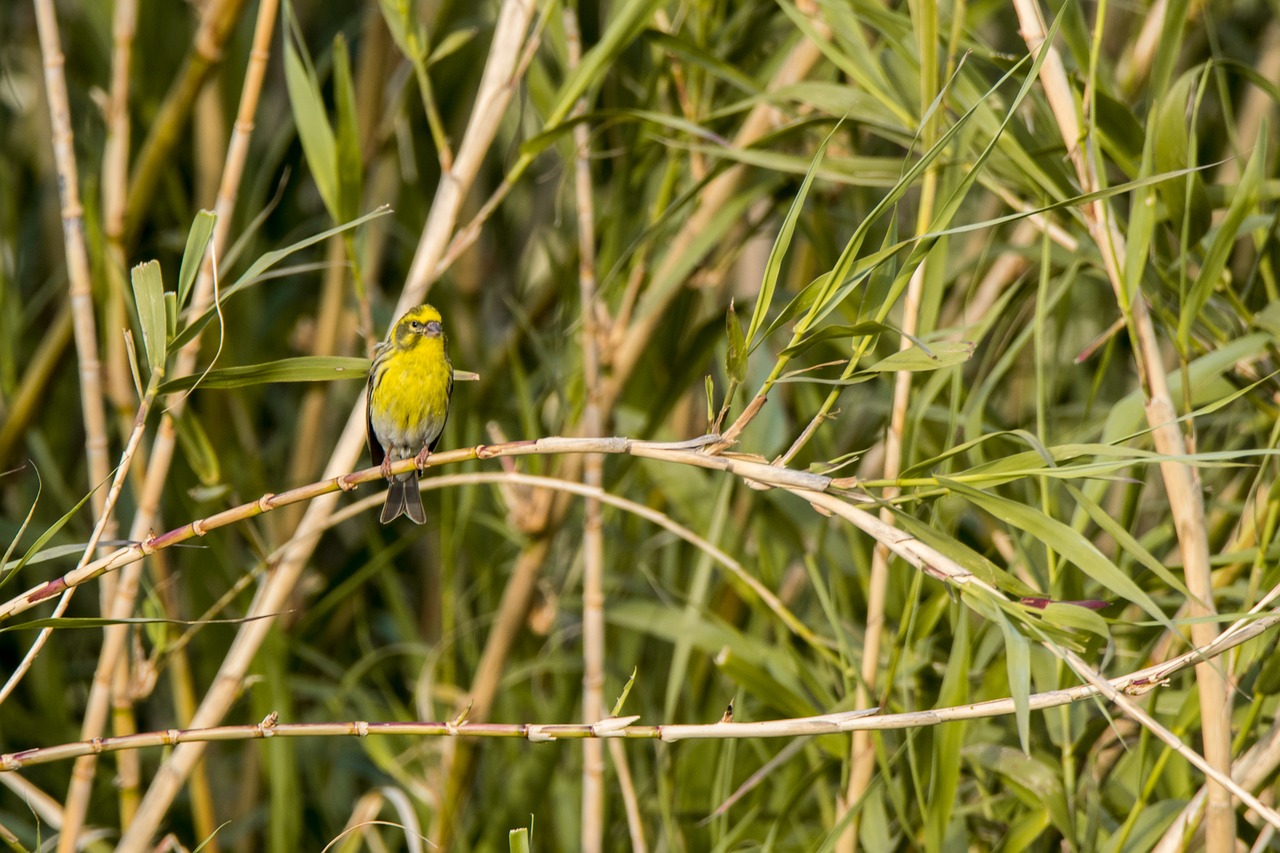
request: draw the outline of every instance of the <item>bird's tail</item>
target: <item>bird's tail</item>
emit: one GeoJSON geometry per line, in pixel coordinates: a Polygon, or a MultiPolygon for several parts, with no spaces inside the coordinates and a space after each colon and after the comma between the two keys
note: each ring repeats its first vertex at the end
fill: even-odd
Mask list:
{"type": "Polygon", "coordinates": [[[425,514],[418,485],[418,476],[416,471],[411,471],[405,479],[394,478],[389,481],[387,497],[381,515],[381,523],[386,524],[403,514],[416,524],[425,524],[425,514]]]}

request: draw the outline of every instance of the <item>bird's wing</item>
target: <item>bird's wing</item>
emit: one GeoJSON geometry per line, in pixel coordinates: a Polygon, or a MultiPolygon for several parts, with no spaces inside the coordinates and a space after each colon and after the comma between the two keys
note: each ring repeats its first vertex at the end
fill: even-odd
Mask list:
{"type": "Polygon", "coordinates": [[[385,455],[385,451],[374,430],[372,419],[373,393],[375,380],[372,367],[366,390],[366,434],[373,467],[381,466],[385,455]]]}
{"type": "Polygon", "coordinates": [[[445,416],[441,423],[439,432],[432,441],[427,452],[434,452],[436,447],[442,438],[447,420],[454,383],[454,378],[452,366],[446,352],[445,356],[446,366],[446,397],[445,416]]]}

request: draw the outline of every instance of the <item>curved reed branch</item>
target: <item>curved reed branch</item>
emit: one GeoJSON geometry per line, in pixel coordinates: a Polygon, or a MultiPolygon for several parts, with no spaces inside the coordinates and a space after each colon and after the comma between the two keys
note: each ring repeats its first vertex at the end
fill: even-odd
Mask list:
{"type": "MultiPolygon", "coordinates": [[[[715,436],[704,436],[690,441],[672,443],[635,441],[624,438],[547,438],[437,452],[428,459],[427,468],[469,460],[552,453],[594,453],[623,454],[678,462],[735,473],[751,481],[779,487],[795,487],[817,492],[839,487],[839,482],[830,477],[771,466],[761,462],[726,456],[709,457],[697,450],[719,439],[715,436]]],[[[148,555],[283,506],[351,490],[364,483],[382,481],[381,471],[375,467],[321,480],[277,494],[265,494],[254,500],[134,543],[50,581],[40,584],[0,605],[0,622],[26,611],[69,589],[135,562],[148,555]]],[[[391,468],[395,474],[412,470],[414,460],[403,460],[391,468]]]]}

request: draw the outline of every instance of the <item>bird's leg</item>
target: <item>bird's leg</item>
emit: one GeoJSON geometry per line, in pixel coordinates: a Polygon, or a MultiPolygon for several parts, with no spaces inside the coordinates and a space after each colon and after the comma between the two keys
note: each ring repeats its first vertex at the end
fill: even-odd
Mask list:
{"type": "Polygon", "coordinates": [[[384,478],[390,480],[392,476],[391,471],[392,462],[391,455],[389,454],[385,455],[380,467],[381,472],[384,478]]]}
{"type": "Polygon", "coordinates": [[[422,473],[425,469],[427,461],[431,453],[430,448],[425,445],[415,458],[415,462],[419,473],[422,473]]]}

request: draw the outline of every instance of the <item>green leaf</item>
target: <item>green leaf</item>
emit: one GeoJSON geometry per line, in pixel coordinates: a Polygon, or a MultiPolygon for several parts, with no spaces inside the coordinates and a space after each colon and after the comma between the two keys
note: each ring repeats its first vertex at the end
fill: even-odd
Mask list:
{"type": "MultiPolygon", "coordinates": [[[[1190,167],[1190,139],[1187,124],[1187,110],[1193,89],[1197,84],[1204,68],[1198,67],[1183,74],[1160,102],[1153,117],[1151,133],[1155,136],[1154,158],[1156,167],[1162,173],[1190,167]]],[[[1160,196],[1168,210],[1172,227],[1180,229],[1187,215],[1187,243],[1193,244],[1199,241],[1209,227],[1211,207],[1202,181],[1198,173],[1194,172],[1158,185],[1160,196]]]]}
{"type": "Polygon", "coordinates": [[[740,384],[745,380],[748,353],[744,336],[731,300],[729,307],[726,313],[726,322],[728,343],[726,355],[726,373],[733,382],[740,384]]]}
{"type": "Polygon", "coordinates": [[[1181,580],[1153,555],[1109,513],[1101,506],[1090,498],[1080,489],[1070,483],[1064,483],[1065,487],[1076,502],[1103,531],[1113,538],[1121,550],[1157,576],[1165,584],[1188,600],[1197,600],[1181,580]]]}
{"type": "Polygon", "coordinates": [[[153,260],[135,266],[131,272],[136,307],[143,336],[148,365],[154,375],[162,375],[166,358],[167,330],[163,282],[159,263],[153,260]]]}
{"type": "MultiPolygon", "coordinates": [[[[230,286],[219,290],[219,304],[223,303],[232,296],[245,288],[261,281],[265,273],[285,258],[296,252],[391,212],[385,205],[352,221],[338,225],[294,243],[284,248],[264,253],[230,286]]],[[[173,349],[178,350],[195,338],[204,327],[217,313],[218,306],[211,306],[191,321],[171,342],[173,349]]]]}
{"type": "Polygon", "coordinates": [[[807,384],[836,387],[846,387],[864,383],[870,381],[874,376],[865,373],[842,378],[829,378],[810,375],[807,370],[790,371],[775,379],[775,384],[807,384]]]}
{"type": "MultiPolygon", "coordinates": [[[[80,557],[88,545],[84,541],[46,548],[26,561],[25,566],[31,566],[71,556],[80,557]]],[[[100,539],[97,544],[97,548],[123,548],[137,543],[128,540],[110,539],[100,539]]],[[[19,561],[15,560],[11,561],[7,559],[12,550],[12,545],[10,551],[5,554],[5,562],[0,567],[0,571],[9,572],[18,566],[19,561]]]]}
{"type": "Polygon", "coordinates": [[[1219,284],[1235,243],[1241,235],[1241,226],[1249,212],[1256,207],[1266,161],[1268,125],[1264,119],[1260,128],[1252,154],[1237,186],[1226,214],[1218,228],[1181,312],[1178,327],[1178,339],[1182,352],[1191,352],[1191,332],[1211,294],[1219,284]]]}
{"type": "Polygon", "coordinates": [[[1058,831],[1068,836],[1074,831],[1060,776],[1060,768],[1052,768],[1036,756],[1030,756],[1013,748],[993,743],[967,745],[964,750],[965,758],[978,767],[992,771],[1002,777],[1007,788],[1027,807],[1034,810],[1045,810],[1058,831]]]}
{"type": "Polygon", "coordinates": [[[836,126],[828,133],[812,158],[808,171],[787,212],[767,260],[762,281],[745,337],[750,343],[763,324],[767,312],[772,303],[784,256],[790,247],[796,224],[830,140],[841,126],[841,122],[837,122],[836,126]]]}
{"type": "Polygon", "coordinates": [[[45,530],[41,534],[12,568],[0,581],[1,586],[19,573],[24,566],[32,562],[45,546],[87,502],[96,489],[96,488],[79,499],[75,506],[61,517],[45,530]]]}
{"type": "Polygon", "coordinates": [[[972,357],[975,347],[974,343],[963,341],[940,341],[928,345],[928,350],[921,344],[897,352],[866,368],[868,372],[928,371],[955,366],[966,362],[972,357]]]}
{"type": "Polygon", "coordinates": [[[1038,592],[1011,573],[998,566],[954,537],[943,533],[933,524],[920,521],[908,513],[898,511],[895,515],[897,523],[908,533],[970,572],[981,581],[1007,594],[1018,598],[1036,596],[1038,592]]]}
{"type": "Polygon", "coordinates": [[[227,389],[272,383],[309,382],[344,380],[365,380],[371,363],[368,358],[329,356],[307,356],[243,366],[215,369],[203,374],[193,374],[176,378],[164,383],[159,390],[162,395],[187,390],[197,385],[206,389],[227,389]]]}
{"type": "Polygon", "coordinates": [[[1143,125],[1129,105],[1100,88],[1093,92],[1097,113],[1097,127],[1100,133],[1105,151],[1117,164],[1127,177],[1132,178],[1139,174],[1140,162],[1149,141],[1155,138],[1155,134],[1146,134],[1143,125]]]}
{"type": "Polygon", "coordinates": [[[800,341],[783,349],[782,356],[796,356],[823,342],[884,333],[894,333],[893,329],[885,324],[873,321],[865,321],[860,323],[848,325],[839,324],[826,326],[806,334],[800,341]]]}
{"type": "Polygon", "coordinates": [[[334,221],[341,221],[338,186],[336,144],[332,129],[329,124],[319,82],[295,39],[285,35],[285,78],[288,95],[303,152],[320,196],[334,221]]]}
{"type": "MultiPolygon", "coordinates": [[[[971,724],[967,721],[955,721],[939,726],[934,737],[932,762],[933,774],[931,793],[931,807],[925,814],[926,847],[930,850],[943,850],[942,843],[958,797],[963,745],[971,724]]],[[[939,707],[958,707],[969,702],[972,653],[969,622],[972,617],[966,608],[949,605],[953,616],[954,630],[937,702],[939,707]]]]}
{"type": "Polygon", "coordinates": [[[615,702],[610,715],[615,717],[620,716],[626,700],[635,682],[638,671],[638,667],[633,667],[633,670],[616,702],[615,702]]]}
{"type": "Polygon", "coordinates": [[[1150,97],[1161,100],[1168,90],[1169,81],[1182,58],[1187,23],[1194,17],[1191,11],[1191,0],[1171,0],[1167,3],[1163,16],[1162,25],[1149,75],[1150,97]]]}
{"type": "Polygon", "coordinates": [[[509,849],[510,853],[531,853],[532,849],[530,835],[530,830],[526,828],[520,828],[509,831],[509,849]]]}
{"type": "MultiPolygon", "coordinates": [[[[20,560],[10,564],[10,558],[27,528],[34,514],[43,485],[33,465],[33,471],[36,476],[36,494],[27,513],[0,559],[0,589],[16,575],[17,570],[24,564],[32,562],[36,559],[30,552],[20,560]]],[[[81,553],[84,548],[80,548],[81,553]]]]}
{"type": "Polygon", "coordinates": [[[204,487],[210,487],[221,483],[222,479],[218,455],[200,421],[190,407],[184,407],[175,422],[178,441],[188,463],[204,487]]]}
{"type": "Polygon", "coordinates": [[[446,35],[431,51],[426,60],[427,67],[448,57],[472,41],[478,32],[477,27],[469,27],[455,30],[446,35]]]}
{"type": "Polygon", "coordinates": [[[1035,508],[975,489],[950,479],[939,478],[940,483],[1002,521],[1032,536],[1073,564],[1107,590],[1139,606],[1171,631],[1175,630],[1172,623],[1156,604],[1133,580],[1114,565],[1085,537],[1067,525],[1035,508]]]}
{"type": "Polygon", "coordinates": [[[179,273],[177,295],[177,303],[180,307],[185,305],[191,289],[202,264],[207,249],[211,240],[217,217],[212,211],[201,210],[197,214],[189,231],[179,273]]]}
{"type": "Polygon", "coordinates": [[[643,33],[646,43],[662,49],[690,65],[695,65],[702,68],[744,93],[755,94],[761,89],[758,83],[731,63],[725,61],[707,49],[705,45],[695,44],[686,38],[679,32],[667,32],[652,29],[643,33]]]}
{"type": "MultiPolygon", "coordinates": [[[[1183,369],[1176,368],[1166,375],[1171,399],[1180,400],[1183,394],[1183,376],[1187,377],[1192,406],[1201,406],[1218,400],[1235,389],[1219,378],[1220,374],[1232,370],[1241,359],[1255,358],[1258,352],[1273,342],[1269,335],[1259,332],[1230,340],[1192,361],[1183,369]]],[[[1107,415],[1102,437],[1104,443],[1119,443],[1136,431],[1145,429],[1145,396],[1142,388],[1137,388],[1112,405],[1107,415]]]]}
{"type": "Polygon", "coordinates": [[[1004,641],[1006,657],[1006,669],[1010,695],[1015,707],[1015,721],[1020,743],[1024,754],[1030,755],[1030,703],[1031,681],[1030,648],[1028,639],[1010,620],[1003,608],[1003,602],[992,599],[985,591],[963,587],[962,599],[977,612],[1000,627],[1004,641]]]}
{"type": "Polygon", "coordinates": [[[1091,608],[1063,602],[1051,602],[1040,612],[1049,624],[1075,631],[1083,631],[1094,635],[1106,643],[1112,640],[1110,628],[1106,620],[1091,608]]]}
{"type": "Polygon", "coordinates": [[[165,327],[166,339],[171,339],[176,332],[178,316],[178,312],[177,294],[167,290],[164,294],[165,320],[165,327]]]}
{"type": "Polygon", "coordinates": [[[334,39],[334,83],[337,119],[336,157],[338,210],[334,217],[335,221],[346,221],[356,216],[360,205],[363,161],[361,149],[355,90],[351,71],[348,47],[345,37],[340,32],[334,39]]]}
{"type": "Polygon", "coordinates": [[[1028,639],[1010,623],[1009,619],[1002,617],[999,624],[1005,640],[1006,668],[1011,697],[1015,707],[1015,718],[1019,741],[1024,755],[1030,755],[1030,694],[1031,672],[1030,651],[1028,639]]]}
{"type": "MultiPolygon", "coordinates": [[[[1122,310],[1127,315],[1129,306],[1140,290],[1156,221],[1156,200],[1158,192],[1156,186],[1147,186],[1134,191],[1131,201],[1129,223],[1127,234],[1128,243],[1123,274],[1124,289],[1122,310]]],[[[1157,139],[1156,133],[1146,136],[1138,178],[1149,178],[1154,171],[1154,150],[1157,139]]]]}
{"type": "Polygon", "coordinates": [[[416,21],[416,10],[412,9],[408,0],[380,0],[379,4],[389,31],[396,44],[412,63],[421,60],[425,42],[425,33],[416,21]]]}

